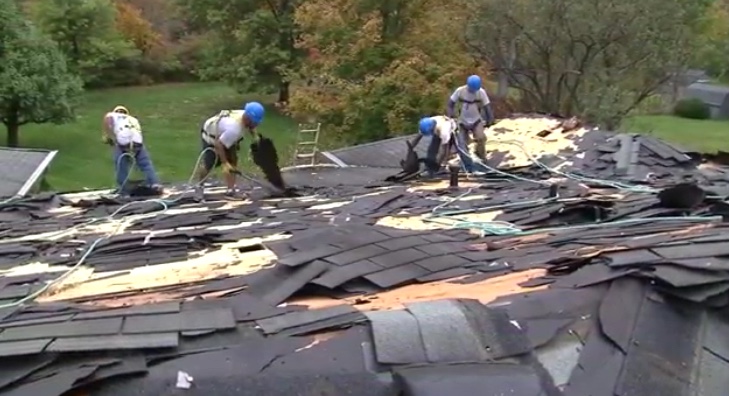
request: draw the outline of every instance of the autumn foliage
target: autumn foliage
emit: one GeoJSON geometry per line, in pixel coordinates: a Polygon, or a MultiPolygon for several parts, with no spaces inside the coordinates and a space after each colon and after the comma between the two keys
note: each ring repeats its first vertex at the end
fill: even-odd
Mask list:
{"type": "Polygon", "coordinates": [[[118,30],[123,36],[134,44],[134,46],[145,54],[150,52],[162,44],[160,34],[155,31],[150,22],[143,17],[139,9],[132,5],[123,1],[117,1],[115,4],[117,9],[116,18],[116,25],[118,30]]]}
{"type": "Polygon", "coordinates": [[[309,55],[300,72],[307,78],[292,93],[290,109],[295,116],[303,118],[312,117],[328,125],[336,126],[336,132],[347,135],[348,140],[362,141],[386,137],[414,130],[413,121],[425,115],[443,114],[449,93],[465,81],[466,76],[477,72],[475,63],[459,45],[458,32],[450,27],[460,17],[452,11],[458,7],[433,0],[388,1],[384,0],[314,0],[306,2],[298,8],[294,17],[302,32],[297,46],[308,50],[309,55]]]}
{"type": "Polygon", "coordinates": [[[444,113],[448,95],[472,73],[484,77],[497,118],[517,109],[576,116],[612,128],[638,109],[643,100],[659,96],[673,76],[689,68],[705,69],[716,79],[729,76],[729,0],[618,0],[596,1],[546,0],[454,0],[448,3],[435,0],[72,0],[7,0],[20,4],[37,26],[54,40],[88,88],[197,79],[223,81],[245,94],[270,95],[277,108],[304,122],[321,122],[328,140],[357,143],[413,132],[419,117],[444,113]]]}

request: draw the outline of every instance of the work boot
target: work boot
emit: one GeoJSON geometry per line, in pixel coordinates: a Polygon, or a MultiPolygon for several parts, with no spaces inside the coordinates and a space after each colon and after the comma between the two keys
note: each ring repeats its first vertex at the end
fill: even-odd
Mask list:
{"type": "Polygon", "coordinates": [[[247,194],[243,193],[237,189],[228,189],[224,194],[225,199],[226,198],[233,199],[240,199],[244,200],[248,198],[247,194]]]}

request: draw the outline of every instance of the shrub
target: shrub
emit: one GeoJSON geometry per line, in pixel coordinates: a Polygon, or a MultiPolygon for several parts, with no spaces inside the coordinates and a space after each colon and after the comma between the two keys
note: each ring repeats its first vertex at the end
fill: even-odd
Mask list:
{"type": "Polygon", "coordinates": [[[632,112],[636,114],[649,115],[657,115],[664,114],[669,111],[670,111],[671,107],[666,98],[660,94],[653,94],[642,101],[632,112]]]}
{"type": "Polygon", "coordinates": [[[691,119],[696,119],[701,120],[710,118],[711,115],[709,106],[699,99],[695,98],[689,98],[678,101],[674,108],[674,114],[679,117],[691,119]]]}

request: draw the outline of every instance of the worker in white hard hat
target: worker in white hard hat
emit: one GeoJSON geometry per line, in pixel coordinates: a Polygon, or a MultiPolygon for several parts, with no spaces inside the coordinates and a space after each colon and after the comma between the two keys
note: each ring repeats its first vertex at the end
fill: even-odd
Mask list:
{"type": "Polygon", "coordinates": [[[113,156],[117,187],[121,194],[128,180],[132,165],[136,166],[145,176],[145,183],[152,187],[159,188],[159,181],[150,156],[143,143],[142,129],[139,120],[131,115],[126,106],[118,105],[110,112],[105,115],[103,121],[103,142],[113,146],[113,156]]]}

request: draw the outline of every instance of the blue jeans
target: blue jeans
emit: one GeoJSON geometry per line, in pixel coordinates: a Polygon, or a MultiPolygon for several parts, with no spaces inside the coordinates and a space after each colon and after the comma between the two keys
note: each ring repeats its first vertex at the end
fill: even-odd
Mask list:
{"type": "Polygon", "coordinates": [[[461,133],[455,133],[455,141],[453,142],[460,160],[461,166],[466,172],[471,173],[474,171],[474,164],[469,151],[467,144],[466,135],[461,133]]]}
{"type": "Polygon", "coordinates": [[[123,150],[121,146],[115,146],[113,152],[113,158],[115,166],[116,180],[118,189],[123,189],[124,185],[128,180],[129,174],[131,170],[132,160],[129,155],[134,158],[134,163],[139,170],[144,174],[146,184],[151,185],[155,185],[160,183],[148,152],[144,146],[137,146],[132,149],[123,150]],[[125,152],[129,154],[122,156],[125,152]]]}
{"type": "MultiPolygon", "coordinates": [[[[468,153],[468,149],[466,143],[464,134],[455,133],[452,137],[451,144],[456,148],[456,152],[459,156],[462,167],[469,173],[473,172],[473,161],[468,153]]],[[[441,138],[435,134],[431,139],[430,143],[428,147],[426,156],[429,161],[436,162],[441,145],[441,138]]]]}

